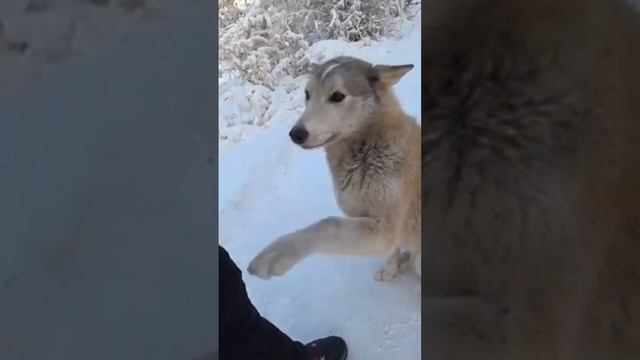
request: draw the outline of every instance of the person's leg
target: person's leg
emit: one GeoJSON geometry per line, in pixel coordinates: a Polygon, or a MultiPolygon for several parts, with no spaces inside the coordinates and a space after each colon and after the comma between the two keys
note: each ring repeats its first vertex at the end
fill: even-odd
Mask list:
{"type": "Polygon", "coordinates": [[[261,316],[248,297],[240,269],[236,265],[223,247],[219,246],[219,286],[220,301],[219,306],[220,360],[252,360],[257,359],[272,360],[308,360],[310,356],[307,348],[302,343],[294,341],[267,320],[261,316]]]}

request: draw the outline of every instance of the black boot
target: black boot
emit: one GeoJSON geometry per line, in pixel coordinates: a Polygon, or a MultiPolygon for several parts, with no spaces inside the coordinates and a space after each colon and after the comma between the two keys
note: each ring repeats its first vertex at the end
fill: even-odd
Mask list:
{"type": "Polygon", "coordinates": [[[348,350],[346,342],[342,338],[335,336],[331,336],[324,338],[315,340],[308,344],[306,346],[310,354],[310,360],[347,360],[348,350]]]}

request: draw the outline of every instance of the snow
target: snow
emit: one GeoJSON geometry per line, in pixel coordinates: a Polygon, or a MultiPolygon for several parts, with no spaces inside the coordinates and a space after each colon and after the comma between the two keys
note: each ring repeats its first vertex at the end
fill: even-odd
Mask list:
{"type": "MultiPolygon", "coordinates": [[[[68,6],[61,0],[52,3],[51,10],[66,14],[58,24],[52,15],[46,29],[64,28],[67,20],[80,24],[86,21],[72,14],[104,10],[103,24],[127,20],[149,31],[131,32],[129,41],[106,42],[94,33],[78,33],[94,46],[90,49],[74,41],[72,51],[85,50],[84,54],[49,63],[29,52],[23,56],[0,54],[0,307],[0,356],[1,360],[50,359],[134,360],[139,359],[174,360],[191,359],[217,347],[217,326],[214,315],[217,307],[214,219],[216,215],[214,157],[216,107],[214,6],[183,0],[181,9],[150,20],[132,19],[143,14],[130,14],[112,7],[101,10],[78,1],[68,6]],[[13,76],[12,72],[19,69],[34,77],[13,76]]],[[[27,40],[36,45],[32,50],[48,51],[40,23],[25,20],[7,27],[10,36],[33,34],[27,40]]],[[[2,12],[2,19],[19,14],[2,12]]]]}
{"type": "Polygon", "coordinates": [[[183,0],[179,1],[167,0],[1,0],[0,5],[0,80],[3,89],[16,89],[36,85],[49,74],[62,65],[80,63],[88,58],[99,57],[131,41],[157,32],[167,26],[170,20],[185,15],[192,14],[194,9],[201,9],[208,0],[183,0]],[[23,54],[16,50],[15,44],[27,44],[23,54]]]}
{"type": "MultiPolygon", "coordinates": [[[[286,135],[303,108],[303,94],[304,78],[284,79],[274,91],[247,83],[229,76],[222,76],[219,81],[220,106],[219,111],[219,240],[243,271],[249,295],[261,313],[293,338],[304,342],[330,335],[344,336],[350,347],[350,360],[386,360],[393,359],[414,360],[420,358],[420,281],[416,275],[404,274],[389,284],[373,281],[373,273],[385,264],[383,259],[316,256],[306,259],[282,277],[265,281],[250,275],[245,271],[251,259],[263,248],[280,235],[300,228],[327,216],[342,214],[336,205],[323,150],[305,151],[294,146],[286,135]]],[[[405,24],[403,37],[369,44],[351,44],[340,41],[324,41],[313,44],[308,54],[316,63],[339,55],[355,56],[380,64],[413,64],[417,66],[394,88],[407,113],[420,120],[420,13],[415,19],[405,24]]]]}

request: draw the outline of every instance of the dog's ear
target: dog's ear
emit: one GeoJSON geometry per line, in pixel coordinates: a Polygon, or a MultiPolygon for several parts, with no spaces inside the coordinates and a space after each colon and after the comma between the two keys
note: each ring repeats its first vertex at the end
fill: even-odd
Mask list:
{"type": "Polygon", "coordinates": [[[373,67],[375,75],[370,76],[369,81],[382,84],[382,85],[390,87],[398,83],[401,78],[407,73],[414,68],[414,64],[408,64],[404,65],[377,65],[373,67]]]}

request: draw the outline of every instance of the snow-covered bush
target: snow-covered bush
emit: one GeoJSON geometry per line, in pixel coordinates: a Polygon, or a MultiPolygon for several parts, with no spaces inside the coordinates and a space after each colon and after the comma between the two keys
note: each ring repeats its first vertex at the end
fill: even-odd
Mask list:
{"type": "Polygon", "coordinates": [[[403,17],[408,4],[408,0],[334,0],[330,1],[322,0],[273,0],[274,5],[287,10],[288,16],[286,20],[288,25],[294,32],[303,34],[312,42],[324,39],[344,39],[350,41],[356,41],[366,38],[377,38],[392,34],[397,20],[403,17]]]}
{"type": "Polygon", "coordinates": [[[295,77],[307,71],[310,64],[305,52],[310,45],[317,41],[327,39],[342,39],[348,41],[357,41],[365,39],[374,39],[393,34],[397,21],[405,17],[405,12],[410,0],[241,0],[219,0],[220,9],[219,14],[219,72],[237,72],[249,82],[273,88],[280,78],[287,76],[295,77]]]}
{"type": "Polygon", "coordinates": [[[234,6],[220,11],[220,22],[223,28],[219,29],[219,71],[224,72],[238,72],[249,82],[273,88],[280,77],[288,75],[296,76],[305,70],[308,63],[305,54],[308,45],[303,36],[290,30],[283,19],[287,15],[274,6],[267,7],[256,5],[242,10],[234,6]]]}

